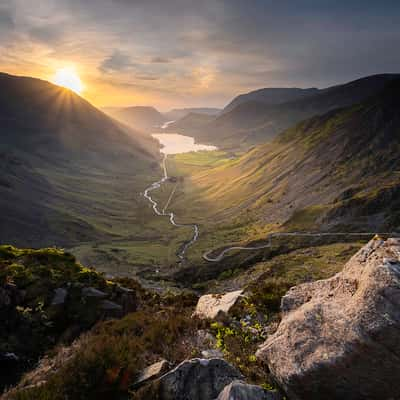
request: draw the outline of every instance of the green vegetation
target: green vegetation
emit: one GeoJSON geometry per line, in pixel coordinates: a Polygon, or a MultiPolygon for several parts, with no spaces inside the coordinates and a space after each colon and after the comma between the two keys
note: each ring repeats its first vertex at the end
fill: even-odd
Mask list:
{"type": "Polygon", "coordinates": [[[236,155],[221,151],[197,151],[199,152],[194,152],[178,154],[168,157],[167,165],[170,176],[189,176],[194,173],[202,171],[222,165],[230,161],[236,155]]]}
{"type": "Polygon", "coordinates": [[[51,376],[46,384],[33,389],[21,390],[10,398],[17,400],[42,400],[87,399],[128,398],[132,393],[131,386],[135,378],[144,366],[163,358],[175,363],[193,355],[194,349],[193,339],[197,329],[197,324],[178,303],[178,298],[175,303],[162,311],[149,308],[143,311],[131,314],[120,320],[106,322],[99,326],[88,336],[82,339],[80,347],[71,359],[59,366],[57,373],[51,376]]]}
{"type": "MultiPolygon", "coordinates": [[[[115,302],[123,304],[122,295],[118,290],[117,281],[109,281],[100,273],[93,269],[84,267],[76,261],[74,256],[61,250],[54,248],[36,250],[28,249],[18,249],[12,246],[0,246],[0,316],[3,323],[0,328],[0,353],[15,353],[20,360],[16,376],[34,362],[59,341],[69,343],[82,332],[86,331],[105,316],[105,312],[99,305],[99,299],[83,296],[83,288],[93,288],[99,290],[107,297],[115,302]],[[55,302],[57,291],[61,292],[59,301],[55,302]]],[[[128,280],[123,283],[133,289],[132,300],[133,307],[136,296],[142,296],[144,291],[134,280],[128,280]]],[[[0,379],[0,385],[8,383],[0,379]]],[[[16,379],[12,374],[8,379],[16,379]]]]}
{"type": "MultiPolygon", "coordinates": [[[[34,312],[34,320],[40,324],[39,312],[49,315],[48,299],[52,298],[52,288],[71,283],[79,286],[88,283],[104,291],[112,291],[116,284],[133,288],[140,299],[139,309],[120,319],[99,322],[76,342],[70,351],[56,349],[49,353],[50,358],[44,360],[37,370],[24,376],[18,388],[8,393],[9,398],[17,400],[63,400],[67,397],[71,400],[104,398],[149,399],[156,398],[152,386],[144,386],[137,391],[132,385],[140,371],[145,367],[163,358],[175,365],[187,358],[200,356],[200,349],[197,337],[198,329],[210,331],[216,338],[216,348],[222,351],[225,358],[239,369],[248,381],[273,388],[272,382],[264,367],[256,360],[255,353],[257,348],[276,327],[279,321],[279,306],[282,295],[293,285],[331,276],[342,268],[343,264],[363,243],[355,242],[312,246],[290,250],[283,254],[270,256],[246,269],[237,269],[215,281],[206,282],[209,291],[224,290],[224,286],[245,288],[245,296],[233,308],[229,317],[219,322],[198,320],[191,317],[198,297],[190,292],[160,295],[141,288],[135,281],[125,278],[114,281],[107,281],[99,274],[78,264],[71,255],[57,249],[23,250],[8,246],[0,247],[3,283],[13,281],[23,288],[36,287],[42,282],[46,290],[24,307],[24,313],[28,305],[34,312]],[[42,380],[47,383],[39,385],[35,384],[42,380]],[[48,373],[50,364],[52,373],[48,373]]],[[[75,312],[80,312],[79,319],[88,314],[88,304],[82,304],[77,298],[75,312]]],[[[23,332],[15,331],[14,338],[22,339],[23,332]]],[[[62,318],[71,318],[68,307],[62,318]]],[[[54,346],[54,341],[47,349],[54,346]]]]}

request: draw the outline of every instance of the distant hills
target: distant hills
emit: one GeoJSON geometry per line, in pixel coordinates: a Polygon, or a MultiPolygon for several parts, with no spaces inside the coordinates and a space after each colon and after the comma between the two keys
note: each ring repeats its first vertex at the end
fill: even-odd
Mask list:
{"type": "MultiPolygon", "coordinates": [[[[264,224],[277,224],[284,230],[305,231],[309,230],[360,231],[395,231],[400,229],[400,79],[384,76],[369,79],[326,91],[319,99],[322,108],[331,105],[334,100],[352,102],[387,80],[385,88],[359,104],[330,111],[303,121],[283,132],[270,143],[257,146],[238,159],[206,173],[200,173],[193,178],[194,185],[204,198],[218,210],[218,214],[236,218],[240,215],[253,215],[264,224]],[[368,80],[371,85],[363,86],[368,80]]],[[[316,100],[306,102],[308,107],[319,107],[316,100]]]]}
{"type": "Polygon", "coordinates": [[[14,76],[1,73],[0,78],[0,207],[2,214],[0,221],[0,241],[25,246],[71,245],[112,236],[116,234],[113,220],[121,213],[121,217],[134,208],[130,193],[135,188],[139,192],[151,178],[151,172],[158,174],[158,144],[149,136],[124,126],[113,120],[71,91],[38,79],[14,76]]]}
{"type": "Polygon", "coordinates": [[[202,114],[207,115],[214,116],[218,115],[221,111],[221,109],[215,108],[206,108],[202,107],[204,108],[191,108],[173,109],[169,111],[164,114],[168,120],[177,120],[181,118],[183,118],[189,114],[193,113],[198,114],[202,114]]]}
{"type": "MultiPolygon", "coordinates": [[[[264,142],[272,139],[279,133],[296,123],[315,115],[321,115],[331,110],[356,104],[379,92],[387,83],[400,75],[394,74],[381,74],[360,79],[344,84],[322,89],[264,89],[239,96],[230,103],[221,114],[205,125],[201,123],[198,127],[192,124],[189,129],[181,132],[194,136],[198,141],[216,144],[221,147],[230,149],[247,148],[255,144],[264,142]]],[[[175,124],[169,126],[172,130],[175,124]]]]}
{"type": "Polygon", "coordinates": [[[106,113],[131,127],[141,130],[150,132],[160,128],[165,122],[169,119],[157,110],[153,107],[141,106],[134,106],[130,107],[109,107],[103,109],[106,113]]]}
{"type": "Polygon", "coordinates": [[[166,131],[171,132],[179,132],[179,133],[195,131],[208,124],[215,120],[215,116],[214,115],[190,112],[175,122],[171,123],[166,127],[166,131]]]}

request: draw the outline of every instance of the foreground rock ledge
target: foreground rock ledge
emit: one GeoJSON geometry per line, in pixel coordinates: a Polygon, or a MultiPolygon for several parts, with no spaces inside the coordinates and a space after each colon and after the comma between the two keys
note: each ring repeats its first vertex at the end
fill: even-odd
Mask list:
{"type": "Polygon", "coordinates": [[[272,373],[291,400],[304,399],[344,399],[348,400],[369,399],[400,399],[400,239],[382,240],[376,237],[360,250],[345,266],[342,272],[329,279],[301,285],[293,288],[282,299],[283,319],[276,333],[270,337],[258,351],[257,356],[267,363],[272,373]]]}

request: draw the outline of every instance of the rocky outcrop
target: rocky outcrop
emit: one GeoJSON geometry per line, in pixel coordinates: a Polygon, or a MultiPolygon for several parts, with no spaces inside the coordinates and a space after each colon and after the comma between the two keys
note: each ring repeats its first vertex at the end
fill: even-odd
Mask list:
{"type": "MultiPolygon", "coordinates": [[[[153,398],[161,400],[212,400],[216,399],[225,386],[236,380],[241,379],[242,375],[232,366],[222,359],[193,359],[186,360],[157,380],[153,382],[152,387],[153,398]]],[[[143,396],[143,398],[151,398],[149,397],[143,396]]]]}
{"type": "Polygon", "coordinates": [[[59,306],[64,305],[68,294],[68,291],[64,288],[58,288],[54,290],[54,295],[52,300],[51,303],[52,306],[59,306]]]}
{"type": "Polygon", "coordinates": [[[239,381],[235,381],[225,387],[216,400],[278,400],[281,398],[279,394],[275,392],[271,392],[265,390],[259,386],[247,384],[243,382],[239,381]]]}
{"type": "Polygon", "coordinates": [[[400,288],[400,239],[383,240],[376,238],[365,246],[347,263],[342,272],[329,279],[300,285],[293,288],[282,298],[282,308],[283,318],[276,333],[267,339],[257,353],[258,358],[266,362],[272,374],[286,392],[290,400],[335,399],[357,400],[366,399],[390,399],[400,398],[400,288]]]}
{"type": "Polygon", "coordinates": [[[240,290],[236,291],[230,292],[223,294],[210,294],[201,296],[196,307],[195,311],[193,315],[199,318],[204,319],[215,319],[227,315],[229,311],[236,303],[242,294],[244,290],[240,290]]]}
{"type": "Polygon", "coordinates": [[[82,296],[91,298],[103,298],[107,297],[107,293],[92,287],[84,287],[82,290],[82,296]]]}
{"type": "Polygon", "coordinates": [[[139,387],[147,382],[160,377],[160,376],[168,371],[169,367],[169,362],[165,360],[162,360],[158,362],[151,365],[143,370],[135,381],[132,386],[132,389],[135,389],[139,387]]]}

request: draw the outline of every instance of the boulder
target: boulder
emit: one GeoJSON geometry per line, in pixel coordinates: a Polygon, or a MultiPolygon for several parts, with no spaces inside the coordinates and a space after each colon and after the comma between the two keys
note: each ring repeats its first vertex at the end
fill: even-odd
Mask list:
{"type": "Polygon", "coordinates": [[[168,361],[164,360],[162,360],[158,362],[151,365],[143,370],[139,375],[132,386],[133,390],[139,387],[145,383],[151,380],[158,378],[163,374],[168,371],[170,365],[168,361]]]}
{"type": "Polygon", "coordinates": [[[237,291],[230,292],[223,294],[210,294],[201,296],[198,302],[193,316],[203,319],[215,319],[227,315],[232,306],[236,304],[237,300],[242,296],[243,290],[239,290],[237,291]]]}
{"type": "Polygon", "coordinates": [[[157,391],[155,398],[162,400],[215,400],[224,387],[233,381],[242,378],[242,375],[232,366],[224,360],[215,358],[210,360],[202,359],[196,359],[186,360],[169,372],[164,375],[155,382],[155,386],[157,391]]]}
{"type": "Polygon", "coordinates": [[[100,304],[100,308],[104,314],[104,318],[119,318],[123,316],[123,307],[120,305],[114,302],[107,300],[102,300],[100,304]]]}
{"type": "Polygon", "coordinates": [[[217,349],[206,349],[201,351],[201,356],[206,359],[219,358],[223,358],[223,354],[221,350],[217,349]]]}
{"type": "Polygon", "coordinates": [[[292,288],[282,299],[282,320],[276,332],[266,340],[257,353],[258,358],[267,363],[272,374],[291,400],[336,399],[356,400],[367,399],[391,399],[400,398],[400,240],[396,239],[381,240],[377,236],[351,258],[342,271],[329,279],[303,284],[292,288]]]}
{"type": "Polygon", "coordinates": [[[277,400],[281,398],[277,392],[271,392],[265,390],[259,386],[247,384],[243,382],[239,381],[234,381],[225,387],[216,400],[277,400]]]}
{"type": "Polygon", "coordinates": [[[64,288],[58,288],[54,290],[54,295],[51,304],[53,306],[57,306],[64,305],[68,294],[68,291],[64,288]]]}
{"type": "Polygon", "coordinates": [[[84,287],[82,290],[82,294],[84,297],[103,298],[107,297],[108,296],[107,293],[92,287],[84,287]]]}

